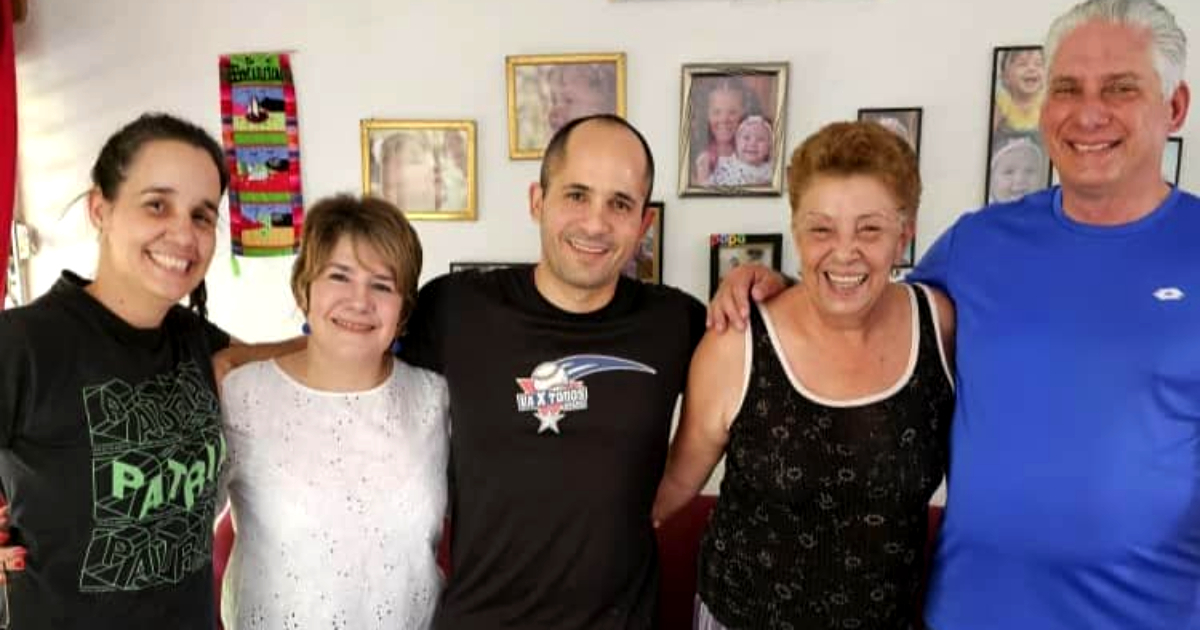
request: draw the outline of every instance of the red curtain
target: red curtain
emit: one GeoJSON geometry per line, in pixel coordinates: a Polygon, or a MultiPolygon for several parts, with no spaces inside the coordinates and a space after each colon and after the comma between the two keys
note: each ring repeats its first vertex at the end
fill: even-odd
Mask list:
{"type": "Polygon", "coordinates": [[[4,306],[7,287],[8,258],[10,254],[13,214],[15,203],[17,148],[17,112],[15,54],[13,38],[13,0],[0,0],[0,310],[4,306]]]}

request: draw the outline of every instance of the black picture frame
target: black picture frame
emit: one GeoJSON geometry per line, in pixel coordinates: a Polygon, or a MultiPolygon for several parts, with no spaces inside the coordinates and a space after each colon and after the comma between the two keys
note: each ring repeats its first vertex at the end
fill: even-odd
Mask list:
{"type": "Polygon", "coordinates": [[[533,266],[534,263],[522,262],[482,261],[453,261],[449,263],[449,272],[456,273],[466,271],[477,270],[483,272],[499,269],[512,267],[533,266]]]}
{"type": "Polygon", "coordinates": [[[1041,101],[1045,96],[1047,73],[1042,45],[1035,45],[994,47],[992,63],[987,152],[985,168],[984,204],[1010,201],[1050,185],[1052,167],[1037,125],[1041,101]],[[1035,73],[1032,68],[1040,68],[1038,94],[1030,97],[1035,101],[1024,106],[1016,103],[1010,92],[1004,76],[1008,69],[1017,63],[1025,63],[1026,70],[1016,69],[1015,83],[1026,88],[1026,92],[1032,91],[1035,73]],[[1009,185],[1010,179],[999,179],[994,175],[1017,168],[1022,171],[1016,185],[1009,185]],[[1022,160],[1026,163],[1014,166],[1012,160],[1022,160]],[[1016,114],[1023,106],[1026,111],[1016,114]],[[1030,111],[1035,112],[1030,120],[1030,111]],[[1037,62],[1033,61],[1035,53],[1037,62]]]}
{"type": "Polygon", "coordinates": [[[761,233],[759,234],[712,234],[709,239],[710,257],[710,297],[715,294],[721,280],[730,269],[746,262],[756,262],[766,264],[769,258],[771,268],[777,271],[781,270],[783,235],[779,233],[761,233]]]}
{"type": "Polygon", "coordinates": [[[923,120],[923,107],[886,107],[884,108],[860,108],[857,112],[857,120],[877,122],[907,140],[917,156],[918,165],[920,161],[921,136],[923,120]]]}
{"type": "Polygon", "coordinates": [[[1164,179],[1167,183],[1173,186],[1178,186],[1181,174],[1181,168],[1183,156],[1183,137],[1172,136],[1168,138],[1164,148],[1164,152],[1162,164],[1162,171],[1164,179]]]}
{"type": "Polygon", "coordinates": [[[655,212],[655,219],[640,242],[634,256],[622,270],[622,274],[634,279],[653,284],[661,284],[663,276],[663,240],[665,221],[665,204],[661,201],[649,201],[646,210],[655,212]]]}

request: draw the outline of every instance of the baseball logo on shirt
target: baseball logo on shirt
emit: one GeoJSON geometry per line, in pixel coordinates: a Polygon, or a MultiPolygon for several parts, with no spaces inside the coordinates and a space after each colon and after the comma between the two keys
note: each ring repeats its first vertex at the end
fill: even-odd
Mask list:
{"type": "Polygon", "coordinates": [[[516,382],[522,391],[516,395],[517,410],[522,413],[531,412],[539,422],[538,434],[548,431],[559,434],[558,424],[567,412],[586,410],[588,406],[588,389],[581,379],[594,374],[610,371],[629,371],[656,374],[654,369],[644,364],[630,360],[604,355],[575,355],[538,364],[527,378],[517,378],[516,382]]]}

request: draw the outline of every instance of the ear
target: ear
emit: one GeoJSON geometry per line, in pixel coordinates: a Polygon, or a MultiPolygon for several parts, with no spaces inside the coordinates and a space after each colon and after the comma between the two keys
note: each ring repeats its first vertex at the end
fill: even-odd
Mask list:
{"type": "Polygon", "coordinates": [[[530,215],[535,221],[540,223],[544,200],[544,191],[539,182],[533,182],[529,188],[529,193],[530,215]]]}
{"type": "Polygon", "coordinates": [[[107,217],[111,215],[111,202],[104,198],[102,191],[97,187],[93,187],[89,192],[87,196],[87,209],[89,220],[98,231],[103,232],[103,227],[107,217]]]}
{"type": "Polygon", "coordinates": [[[1190,102],[1190,89],[1188,85],[1185,81],[1181,81],[1172,95],[1168,102],[1170,108],[1169,133],[1177,133],[1181,128],[1186,120],[1187,113],[1190,102]]]}
{"type": "Polygon", "coordinates": [[[897,250],[895,254],[894,263],[896,265],[903,263],[911,242],[915,237],[915,220],[906,220],[903,221],[901,237],[897,246],[897,250]]]}
{"type": "Polygon", "coordinates": [[[657,210],[650,206],[648,202],[644,204],[642,223],[639,232],[639,239],[644,238],[650,226],[654,224],[657,214],[657,210]]]}

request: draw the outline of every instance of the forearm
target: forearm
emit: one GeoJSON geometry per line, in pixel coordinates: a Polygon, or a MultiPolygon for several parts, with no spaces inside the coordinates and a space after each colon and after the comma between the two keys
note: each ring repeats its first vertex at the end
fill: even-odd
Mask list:
{"type": "Polygon", "coordinates": [[[653,511],[653,519],[656,525],[665,521],[682,508],[696,496],[707,481],[723,453],[723,448],[709,449],[694,449],[689,453],[680,452],[672,454],[658,488],[653,511]]]}

